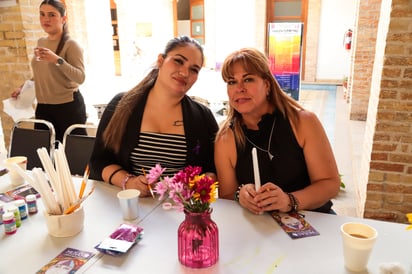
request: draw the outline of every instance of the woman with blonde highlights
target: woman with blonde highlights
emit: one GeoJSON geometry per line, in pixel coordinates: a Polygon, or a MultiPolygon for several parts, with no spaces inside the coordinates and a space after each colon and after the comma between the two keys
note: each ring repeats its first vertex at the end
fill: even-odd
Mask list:
{"type": "Polygon", "coordinates": [[[227,85],[227,91],[229,99],[229,108],[227,120],[223,124],[217,135],[215,146],[215,163],[220,184],[219,191],[219,197],[238,200],[240,205],[256,213],[277,210],[283,212],[295,211],[300,209],[324,212],[333,212],[331,199],[337,195],[340,185],[339,175],[333,153],[329,141],[319,120],[315,114],[305,109],[283,91],[269,69],[267,58],[264,54],[253,48],[244,48],[230,54],[225,60],[222,67],[222,76],[227,85]],[[261,187],[255,190],[251,148],[256,148],[260,171],[261,187]]]}

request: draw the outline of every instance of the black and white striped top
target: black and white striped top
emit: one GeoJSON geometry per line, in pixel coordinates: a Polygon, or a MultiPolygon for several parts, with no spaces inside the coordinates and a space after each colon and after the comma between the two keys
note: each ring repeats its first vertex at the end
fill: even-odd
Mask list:
{"type": "Polygon", "coordinates": [[[143,173],[142,167],[147,172],[158,163],[164,168],[166,168],[162,176],[168,176],[172,177],[175,173],[184,168],[186,164],[187,152],[187,148],[185,135],[156,133],[152,132],[140,132],[139,141],[137,147],[133,149],[130,159],[132,165],[133,173],[137,175],[142,175],[143,173]]]}

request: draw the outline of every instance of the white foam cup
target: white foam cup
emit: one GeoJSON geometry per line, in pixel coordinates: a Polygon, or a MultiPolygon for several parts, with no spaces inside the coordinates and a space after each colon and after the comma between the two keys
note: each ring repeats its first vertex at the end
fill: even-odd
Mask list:
{"type": "Polygon", "coordinates": [[[378,235],[378,231],[369,225],[357,222],[349,222],[341,225],[341,232],[343,243],[344,263],[346,268],[352,271],[357,272],[365,271],[367,268],[368,261],[372,250],[378,235]]]}

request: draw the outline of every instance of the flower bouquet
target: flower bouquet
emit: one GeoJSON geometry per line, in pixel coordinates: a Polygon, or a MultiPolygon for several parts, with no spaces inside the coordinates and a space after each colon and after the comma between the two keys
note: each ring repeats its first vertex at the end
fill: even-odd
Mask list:
{"type": "Polygon", "coordinates": [[[201,173],[203,168],[195,166],[194,167],[190,166],[186,167],[177,173],[172,178],[168,177],[163,178],[161,177],[165,169],[158,164],[151,169],[147,177],[149,184],[156,184],[154,192],[160,195],[159,200],[169,198],[174,202],[179,211],[185,211],[195,213],[202,213],[210,210],[210,204],[216,200],[218,182],[214,181],[211,177],[201,173]]]}
{"type": "Polygon", "coordinates": [[[159,195],[159,200],[171,199],[178,210],[185,212],[185,219],[180,225],[178,229],[178,254],[179,260],[183,265],[194,268],[202,268],[210,266],[216,263],[219,257],[218,238],[218,229],[216,224],[211,218],[211,211],[210,204],[216,200],[218,182],[205,174],[201,174],[202,170],[201,167],[194,166],[189,166],[178,172],[172,178],[168,177],[162,178],[162,174],[166,170],[158,164],[152,168],[147,176],[149,184],[156,184],[153,191],[159,195]]]}

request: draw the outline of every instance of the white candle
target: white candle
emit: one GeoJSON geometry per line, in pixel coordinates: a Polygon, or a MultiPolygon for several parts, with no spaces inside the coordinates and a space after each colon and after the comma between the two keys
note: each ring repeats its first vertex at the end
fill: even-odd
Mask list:
{"type": "Polygon", "coordinates": [[[253,147],[252,150],[252,159],[253,163],[254,179],[256,192],[261,186],[259,170],[259,166],[258,162],[257,151],[255,147],[253,147]]]}

